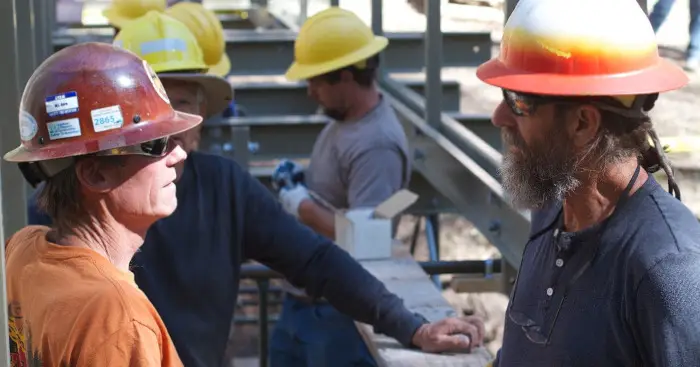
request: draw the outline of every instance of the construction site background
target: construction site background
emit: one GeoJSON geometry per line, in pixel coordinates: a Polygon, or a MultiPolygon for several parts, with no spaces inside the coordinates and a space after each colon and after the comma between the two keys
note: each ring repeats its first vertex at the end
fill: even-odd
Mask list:
{"type": "MultiPolygon", "coordinates": [[[[700,110],[697,106],[700,95],[700,76],[691,74],[691,83],[683,89],[663,94],[652,113],[652,119],[661,137],[700,137],[700,110]]],[[[490,31],[493,39],[493,54],[497,56],[504,23],[504,0],[438,0],[443,2],[442,11],[442,28],[443,32],[456,31],[490,31]]],[[[500,257],[499,251],[493,246],[465,219],[457,215],[443,214],[440,221],[440,260],[481,260],[500,257]]],[[[485,318],[487,331],[486,340],[488,349],[493,355],[501,347],[505,311],[507,304],[507,296],[501,293],[456,293],[449,289],[443,292],[446,299],[466,314],[476,314],[485,318]]],[[[461,91],[461,113],[491,113],[502,98],[500,90],[484,84],[476,78],[475,68],[442,69],[443,79],[459,81],[461,91]]],[[[672,11],[657,35],[662,55],[682,65],[684,58],[684,51],[689,39],[689,0],[677,0],[672,11]]],[[[422,7],[425,0],[383,0],[383,27],[386,32],[421,32],[425,30],[426,20],[422,7]]],[[[697,152],[671,153],[670,157],[676,170],[684,202],[700,217],[700,142],[697,152]]],[[[244,325],[237,327],[231,347],[236,358],[236,366],[254,365],[257,354],[257,325],[244,325]]],[[[269,0],[269,8],[294,20],[299,21],[299,0],[269,0]]],[[[340,6],[358,14],[367,24],[371,24],[371,0],[340,0],[340,6]]],[[[399,228],[398,238],[408,247],[416,218],[405,216],[399,228]]],[[[417,260],[429,260],[425,234],[422,229],[415,256],[417,260]]],[[[325,0],[309,0],[307,17],[326,8],[329,2],[325,0]]],[[[242,308],[241,312],[254,316],[256,311],[252,308],[242,308]]],[[[204,1],[208,4],[226,3],[222,1],[204,1]]],[[[650,11],[656,1],[650,1],[648,5],[650,11]]],[[[271,307],[270,313],[279,311],[271,307]]]]}
{"type": "MultiPolygon", "coordinates": [[[[685,88],[664,94],[658,101],[651,115],[660,137],[700,137],[700,109],[697,105],[700,94],[700,77],[696,74],[689,74],[691,81],[685,88]]],[[[442,28],[443,32],[458,31],[490,31],[493,39],[492,54],[497,56],[504,23],[504,0],[433,0],[442,2],[442,28]]],[[[500,253],[467,221],[458,215],[442,214],[440,228],[440,248],[441,260],[481,260],[500,257],[500,253]]],[[[466,314],[476,314],[485,318],[487,330],[486,340],[488,349],[493,355],[501,347],[504,316],[508,297],[501,293],[457,293],[446,289],[443,296],[466,314]]],[[[475,68],[442,68],[442,79],[459,81],[461,93],[460,111],[464,113],[490,114],[502,98],[501,91],[476,79],[475,68]]],[[[684,59],[684,51],[689,39],[689,0],[677,0],[666,21],[657,34],[662,55],[681,64],[684,59]]],[[[423,10],[424,0],[383,0],[383,27],[385,32],[423,32],[426,28],[426,18],[423,10]]],[[[700,217],[700,138],[695,146],[698,152],[669,153],[674,166],[683,196],[683,202],[700,217]]],[[[231,343],[230,354],[236,357],[236,366],[256,365],[258,328],[255,324],[237,326],[231,343]]],[[[304,19],[329,6],[330,0],[307,0],[306,17],[302,13],[299,0],[268,0],[268,8],[291,23],[301,24],[304,19]]],[[[371,24],[371,0],[340,0],[340,6],[354,12],[367,23],[371,24]]],[[[71,10],[71,3],[77,5],[78,1],[58,0],[58,18],[80,17],[82,5],[71,10]]],[[[408,246],[416,219],[406,215],[399,226],[398,238],[408,246]]],[[[425,234],[421,231],[416,252],[416,260],[429,260],[425,234]]],[[[205,6],[213,8],[228,8],[243,0],[203,0],[205,6]]],[[[254,306],[244,306],[247,295],[241,295],[241,307],[238,312],[255,317],[257,311],[254,306]]],[[[274,306],[269,309],[270,314],[280,312],[274,306]]],[[[656,1],[648,0],[649,11],[656,1]]],[[[252,280],[248,285],[254,287],[252,280]]]]}

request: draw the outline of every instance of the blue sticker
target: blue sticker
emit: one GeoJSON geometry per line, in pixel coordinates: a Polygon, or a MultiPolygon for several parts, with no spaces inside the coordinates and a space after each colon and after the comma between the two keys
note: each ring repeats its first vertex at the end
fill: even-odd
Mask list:
{"type": "Polygon", "coordinates": [[[77,113],[79,111],[78,96],[75,91],[71,91],[66,93],[54,95],[45,98],[46,112],[51,117],[61,116],[69,114],[77,113]]]}

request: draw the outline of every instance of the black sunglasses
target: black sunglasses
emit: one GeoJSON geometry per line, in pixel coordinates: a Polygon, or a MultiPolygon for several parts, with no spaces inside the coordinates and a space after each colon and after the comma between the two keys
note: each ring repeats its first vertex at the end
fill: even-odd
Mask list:
{"type": "Polygon", "coordinates": [[[133,155],[141,155],[153,157],[163,157],[169,150],[170,136],[165,137],[153,140],[143,143],[129,146],[121,147],[98,152],[94,155],[101,156],[133,155]]]}
{"type": "Polygon", "coordinates": [[[609,111],[626,117],[637,118],[647,116],[647,112],[652,109],[657,98],[658,94],[639,96],[630,108],[626,108],[613,98],[605,96],[600,97],[586,97],[584,96],[578,97],[542,95],[518,92],[506,89],[502,89],[503,97],[506,103],[514,114],[521,117],[532,116],[536,111],[537,107],[545,104],[570,105],[577,105],[586,104],[594,106],[602,110],[609,111]]]}
{"type": "Polygon", "coordinates": [[[546,104],[577,104],[582,102],[580,101],[565,97],[547,96],[511,91],[512,90],[502,89],[503,97],[506,103],[514,114],[517,116],[530,116],[534,114],[538,106],[546,104]]]}

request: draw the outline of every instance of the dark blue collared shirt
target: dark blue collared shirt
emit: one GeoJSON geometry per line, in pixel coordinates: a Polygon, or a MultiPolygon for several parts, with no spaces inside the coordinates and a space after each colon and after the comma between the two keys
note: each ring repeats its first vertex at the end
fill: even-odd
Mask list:
{"type": "Polygon", "coordinates": [[[495,364],[500,367],[523,366],[700,366],[700,223],[684,205],[666,192],[650,177],[606,222],[580,232],[555,234],[561,209],[561,202],[533,214],[531,238],[525,249],[518,279],[509,303],[510,316],[506,314],[504,341],[495,364]],[[536,329],[549,340],[547,344],[535,343],[524,331],[536,329]],[[566,293],[566,285],[582,266],[591,259],[590,267],[582,272],[566,293]],[[524,327],[523,319],[531,320],[534,326],[524,327]]]}

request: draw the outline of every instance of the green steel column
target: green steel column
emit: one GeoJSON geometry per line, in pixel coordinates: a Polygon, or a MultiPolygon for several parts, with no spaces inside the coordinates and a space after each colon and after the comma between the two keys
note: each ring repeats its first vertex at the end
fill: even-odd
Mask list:
{"type": "Polygon", "coordinates": [[[443,46],[441,27],[441,0],[434,0],[432,1],[427,1],[426,8],[427,27],[424,40],[425,48],[426,76],[426,112],[424,117],[427,123],[436,128],[440,128],[441,112],[442,86],[441,78],[443,46]]]}
{"type": "MultiPolygon", "coordinates": [[[[0,124],[0,152],[4,153],[17,145],[19,141],[17,116],[19,99],[19,76],[17,45],[17,29],[16,24],[29,21],[28,16],[27,19],[17,17],[15,2],[27,0],[0,0],[0,44],[4,52],[4,57],[0,58],[0,69],[4,74],[4,79],[0,86],[0,105],[5,117],[0,124]]],[[[21,175],[16,165],[7,164],[3,161],[0,165],[0,215],[0,239],[4,240],[15,231],[18,223],[26,221],[23,211],[24,206],[24,195],[22,191],[25,183],[21,180],[21,175]],[[11,205],[15,205],[18,197],[22,203],[21,208],[13,208],[11,205]]],[[[8,304],[6,292],[5,262],[4,251],[1,252],[0,257],[0,299],[1,306],[0,317],[0,367],[10,367],[9,355],[8,310],[8,304]]],[[[19,14],[26,16],[27,12],[19,14]]]]}
{"type": "Polygon", "coordinates": [[[371,5],[371,23],[372,29],[374,34],[379,35],[383,35],[383,0],[372,0],[371,5]]]}
{"type": "Polygon", "coordinates": [[[518,2],[518,0],[506,0],[505,9],[505,20],[506,22],[512,12],[515,8],[518,2]]]}

